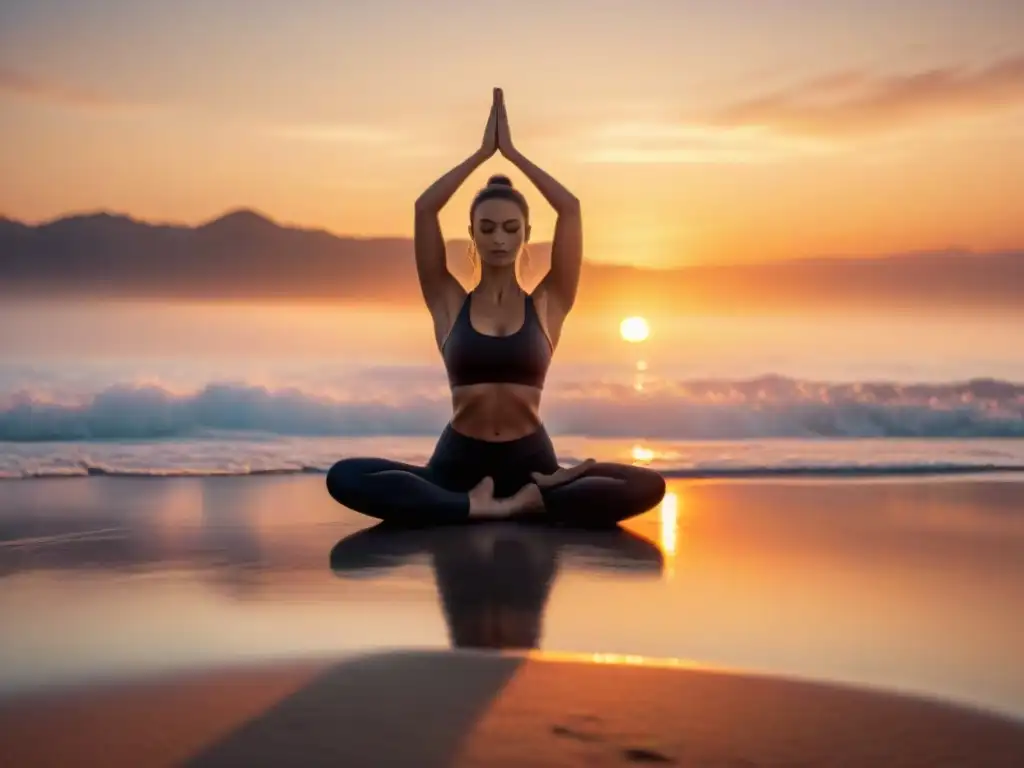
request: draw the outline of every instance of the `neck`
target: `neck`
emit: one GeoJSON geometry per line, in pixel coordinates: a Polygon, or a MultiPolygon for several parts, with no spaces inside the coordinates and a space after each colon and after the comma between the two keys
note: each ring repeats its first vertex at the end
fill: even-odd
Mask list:
{"type": "Polygon", "coordinates": [[[476,293],[481,294],[497,302],[509,297],[518,295],[521,289],[516,278],[514,265],[507,267],[484,267],[481,272],[481,278],[475,290],[476,293]]]}

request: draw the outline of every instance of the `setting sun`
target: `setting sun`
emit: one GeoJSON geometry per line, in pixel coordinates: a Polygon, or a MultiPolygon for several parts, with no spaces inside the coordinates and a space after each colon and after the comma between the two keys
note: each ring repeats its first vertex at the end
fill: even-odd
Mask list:
{"type": "Polygon", "coordinates": [[[623,339],[629,342],[640,342],[646,340],[649,335],[649,326],[645,318],[641,317],[628,317],[623,320],[620,326],[620,332],[623,339]]]}

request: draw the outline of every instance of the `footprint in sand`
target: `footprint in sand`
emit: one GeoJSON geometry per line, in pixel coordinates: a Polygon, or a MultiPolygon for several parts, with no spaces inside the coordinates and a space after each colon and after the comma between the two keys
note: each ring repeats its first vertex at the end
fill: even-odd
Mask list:
{"type": "Polygon", "coordinates": [[[651,763],[671,763],[675,762],[672,758],[654,750],[643,748],[628,748],[623,750],[623,756],[628,760],[632,762],[651,763]]]}
{"type": "Polygon", "coordinates": [[[602,740],[599,735],[588,733],[565,726],[559,725],[553,725],[551,731],[556,735],[587,742],[598,742],[602,740]]]}
{"type": "MultiPolygon", "coordinates": [[[[558,724],[552,726],[551,730],[554,735],[592,743],[604,741],[603,737],[591,729],[601,721],[595,716],[577,716],[573,718],[578,724],[573,726],[558,724]],[[586,725],[592,726],[589,730],[586,725]]],[[[628,761],[634,763],[653,763],[664,764],[675,763],[674,759],[655,750],[641,747],[631,747],[622,749],[622,756],[628,761]]]]}

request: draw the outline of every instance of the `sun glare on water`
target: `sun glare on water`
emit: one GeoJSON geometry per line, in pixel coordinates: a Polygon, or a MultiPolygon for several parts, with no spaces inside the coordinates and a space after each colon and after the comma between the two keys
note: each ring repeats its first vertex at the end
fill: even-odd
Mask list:
{"type": "Polygon", "coordinates": [[[631,456],[635,463],[651,462],[655,457],[655,453],[652,449],[646,448],[640,445],[634,445],[631,450],[631,456]]]}
{"type": "Polygon", "coordinates": [[[679,499],[677,493],[669,491],[665,495],[660,506],[660,545],[665,562],[664,576],[666,580],[673,580],[675,573],[675,564],[678,547],[677,537],[678,529],[679,499]]]}
{"type": "Polygon", "coordinates": [[[635,316],[623,319],[620,325],[620,332],[623,339],[628,342],[642,342],[648,338],[650,331],[646,318],[635,316]]]}

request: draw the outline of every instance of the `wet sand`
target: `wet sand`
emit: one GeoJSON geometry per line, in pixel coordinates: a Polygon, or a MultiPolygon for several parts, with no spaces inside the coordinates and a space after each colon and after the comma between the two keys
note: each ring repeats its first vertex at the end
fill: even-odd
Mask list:
{"type": "Polygon", "coordinates": [[[0,483],[0,643],[1,753],[29,758],[33,748],[101,749],[132,761],[131,748],[148,749],[154,764],[187,756],[224,757],[252,742],[230,736],[248,723],[277,744],[310,749],[428,749],[431,730],[450,734],[434,765],[456,756],[466,764],[615,764],[657,759],[655,752],[684,765],[719,760],[833,764],[920,764],[971,744],[969,765],[999,765],[997,755],[1020,757],[1019,730],[980,718],[983,710],[1024,723],[1024,557],[1024,486],[1008,478],[673,482],[663,505],[616,532],[566,532],[506,525],[388,534],[325,497],[322,476],[252,478],[78,478],[0,483]],[[811,681],[902,693],[974,708],[974,716],[900,700],[888,703],[811,686],[811,681]],[[293,693],[309,723],[286,726],[267,713],[293,693]],[[463,678],[468,691],[426,706],[422,695],[463,678]],[[100,694],[101,687],[156,676],[163,685],[100,694]],[[317,724],[321,706],[350,717],[330,717],[332,728],[317,724]],[[940,729],[923,741],[913,735],[926,727],[940,729]],[[487,688],[486,706],[472,690],[487,688]],[[320,698],[303,699],[311,684],[320,698]]]}

